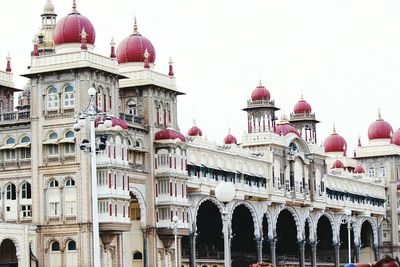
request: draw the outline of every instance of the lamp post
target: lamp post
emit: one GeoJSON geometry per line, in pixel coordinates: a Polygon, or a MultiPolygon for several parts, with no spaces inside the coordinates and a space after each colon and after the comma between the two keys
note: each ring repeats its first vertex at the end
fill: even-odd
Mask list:
{"type": "MultiPolygon", "coordinates": [[[[89,120],[90,141],[86,140],[87,139],[82,140],[82,144],[80,145],[80,149],[86,152],[90,152],[91,158],[91,183],[92,189],[92,215],[93,247],[93,267],[100,267],[100,250],[99,231],[98,208],[97,180],[96,151],[95,126],[95,122],[96,118],[100,116],[105,115],[105,113],[100,113],[96,111],[95,100],[96,90],[93,88],[89,88],[88,92],[89,98],[89,103],[85,110],[82,110],[79,114],[77,123],[73,127],[75,131],[79,131],[83,127],[87,126],[87,120],[89,120]]],[[[107,117],[104,122],[101,122],[98,127],[103,130],[112,126],[111,118],[107,117]]],[[[105,148],[104,144],[100,144],[98,149],[105,148]]],[[[105,142],[104,136],[102,142],[105,142]]]]}
{"type": "Polygon", "coordinates": [[[348,244],[348,263],[351,263],[351,230],[355,221],[352,217],[349,216],[342,219],[341,224],[347,224],[348,244]]]}
{"type": "Polygon", "coordinates": [[[235,195],[235,188],[233,183],[228,183],[223,181],[219,183],[215,189],[215,194],[216,198],[224,204],[222,213],[223,223],[224,248],[224,267],[231,267],[230,246],[230,238],[231,232],[230,234],[229,219],[229,212],[227,206],[228,203],[234,199],[235,195]]]}
{"type": "Polygon", "coordinates": [[[174,249],[175,263],[175,267],[178,267],[178,246],[177,242],[178,228],[178,220],[179,220],[178,216],[173,216],[172,221],[173,221],[173,225],[174,243],[174,249]]]}

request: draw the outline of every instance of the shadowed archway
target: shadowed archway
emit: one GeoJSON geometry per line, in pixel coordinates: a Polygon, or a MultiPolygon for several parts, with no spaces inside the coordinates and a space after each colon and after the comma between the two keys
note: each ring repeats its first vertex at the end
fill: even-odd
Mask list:
{"type": "Polygon", "coordinates": [[[16,254],[16,249],[15,245],[13,241],[9,239],[5,239],[1,242],[0,251],[0,267],[17,267],[18,265],[18,260],[16,254]]]}
{"type": "Polygon", "coordinates": [[[323,215],[319,218],[317,225],[317,262],[323,263],[334,263],[334,259],[335,253],[334,255],[333,238],[333,233],[331,223],[327,217],[323,215]]]}
{"type": "Polygon", "coordinates": [[[277,264],[286,262],[290,261],[291,262],[299,262],[299,249],[297,239],[297,233],[296,224],[292,214],[288,210],[284,209],[279,215],[277,221],[276,229],[277,239],[276,248],[277,264]]]}

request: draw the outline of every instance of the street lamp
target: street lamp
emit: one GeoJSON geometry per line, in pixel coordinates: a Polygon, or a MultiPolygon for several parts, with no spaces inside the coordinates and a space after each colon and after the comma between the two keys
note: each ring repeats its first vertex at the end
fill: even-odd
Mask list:
{"type": "Polygon", "coordinates": [[[228,183],[223,181],[219,183],[215,189],[215,194],[216,198],[224,204],[222,213],[223,221],[224,248],[224,266],[226,267],[230,267],[231,262],[230,255],[230,240],[229,217],[229,212],[227,207],[227,203],[228,203],[234,199],[235,195],[235,188],[233,184],[234,183],[228,183]]]}
{"type": "Polygon", "coordinates": [[[177,242],[178,228],[178,220],[179,220],[178,216],[173,216],[172,221],[173,221],[173,225],[174,243],[175,249],[174,253],[175,259],[175,267],[178,267],[178,246],[177,242]]]}
{"type": "Polygon", "coordinates": [[[341,224],[347,224],[348,242],[348,263],[351,263],[351,230],[353,226],[354,222],[355,224],[355,219],[352,217],[348,216],[344,218],[343,218],[341,222],[341,224]]]}
{"type": "MultiPolygon", "coordinates": [[[[93,232],[93,267],[100,267],[100,250],[99,231],[98,208],[97,180],[96,153],[95,124],[96,117],[104,116],[106,113],[101,113],[96,111],[95,100],[96,94],[96,90],[93,88],[89,88],[88,92],[89,98],[89,103],[85,110],[83,110],[79,113],[77,122],[75,123],[73,127],[75,131],[79,131],[83,127],[87,126],[87,120],[89,120],[90,126],[90,141],[85,139],[81,142],[80,149],[86,152],[90,152],[91,158],[91,174],[92,196],[92,218],[93,224],[92,228],[93,232]]],[[[112,122],[110,117],[107,117],[104,122],[102,120],[99,124],[99,129],[104,130],[112,126],[112,122]]],[[[107,136],[102,135],[100,138],[99,150],[105,150],[105,141],[107,140],[107,136]]]]}

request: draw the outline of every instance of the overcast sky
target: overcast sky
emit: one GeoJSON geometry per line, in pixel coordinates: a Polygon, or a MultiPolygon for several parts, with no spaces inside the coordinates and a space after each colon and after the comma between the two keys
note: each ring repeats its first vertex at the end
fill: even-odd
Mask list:
{"type": "MultiPolygon", "coordinates": [[[[288,115],[303,92],[304,97],[311,105],[321,123],[318,127],[319,142],[323,141],[332,131],[332,124],[336,124],[337,132],[345,137],[351,155],[359,134],[364,144],[368,142],[367,135],[368,126],[377,118],[377,109],[381,108],[382,117],[390,123],[396,131],[400,126],[399,104],[400,74],[400,1],[368,0],[338,0],[334,1],[316,0],[305,1],[267,0],[234,1],[230,0],[203,0],[199,1],[183,0],[115,0],[111,1],[77,0],[77,8],[79,12],[89,18],[96,28],[96,52],[108,55],[111,36],[118,43],[133,31],[133,15],[137,16],[139,32],[151,40],[157,51],[156,70],[167,74],[167,62],[171,55],[175,63],[174,68],[178,86],[186,95],[180,96],[178,102],[180,130],[185,133],[192,124],[193,118],[210,140],[221,142],[230,127],[233,134],[240,140],[243,133],[247,128],[247,118],[243,108],[260,79],[270,92],[277,106],[288,115]]],[[[12,62],[16,85],[21,88],[27,81],[16,76],[27,71],[26,66],[30,65],[30,54],[33,38],[41,24],[40,15],[46,0],[1,0],[1,21],[0,57],[4,58],[9,50],[13,58],[12,62]]],[[[58,19],[70,12],[72,0],[53,0],[58,19]]],[[[5,61],[1,68],[5,69],[5,61]]]]}

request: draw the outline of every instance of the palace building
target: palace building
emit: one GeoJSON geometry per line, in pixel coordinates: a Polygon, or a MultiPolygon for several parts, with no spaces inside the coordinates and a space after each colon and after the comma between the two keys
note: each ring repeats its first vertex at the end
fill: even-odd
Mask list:
{"type": "Polygon", "coordinates": [[[93,250],[99,250],[101,266],[108,267],[127,266],[166,267],[173,266],[196,267],[245,266],[258,261],[270,261],[280,266],[340,266],[350,260],[371,262],[385,254],[399,256],[399,212],[400,130],[395,131],[379,114],[368,130],[369,144],[360,144],[350,156],[345,140],[334,127],[331,135],[325,138],[322,146],[318,144],[324,137],[318,136],[319,119],[309,103],[302,97],[294,106],[292,113],[277,118],[278,104],[273,99],[273,93],[260,83],[254,90],[249,89],[249,99],[243,102],[243,112],[247,113],[247,132],[239,139],[227,130],[227,136],[219,143],[209,141],[195,122],[191,129],[179,129],[177,107],[179,95],[185,94],[177,89],[172,60],[165,74],[155,68],[156,50],[151,41],[142,35],[135,20],[132,33],[119,43],[111,42],[109,56],[95,53],[96,28],[73,1],[72,11],[62,10],[62,18],[57,17],[51,0],[47,0],[43,9],[41,30],[35,34],[30,66],[22,76],[29,78],[29,82],[22,90],[14,87],[11,58],[7,56],[6,69],[0,73],[0,266],[93,267],[93,250]],[[98,115],[95,122],[95,141],[99,145],[92,165],[90,153],[84,152],[91,133],[88,122],[77,132],[74,126],[80,119],[80,111],[91,104],[98,115]],[[93,246],[93,208],[91,166],[96,167],[99,238],[100,247],[93,246]],[[234,200],[225,203],[216,198],[216,186],[224,182],[234,185],[234,200]],[[91,103],[88,88],[96,89],[91,103]],[[107,119],[110,127],[103,127],[107,119]]]}

